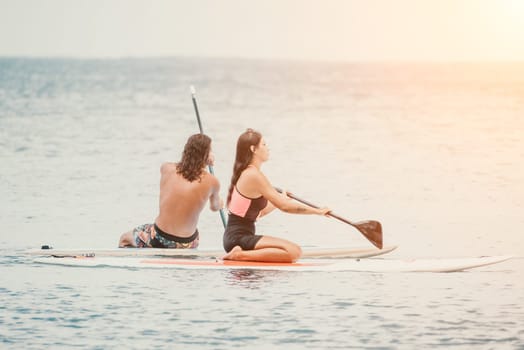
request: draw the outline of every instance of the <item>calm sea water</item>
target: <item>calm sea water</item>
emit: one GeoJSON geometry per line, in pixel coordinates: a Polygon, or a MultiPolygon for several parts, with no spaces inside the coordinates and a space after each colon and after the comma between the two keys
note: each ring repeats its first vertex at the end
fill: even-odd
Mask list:
{"type": "MultiPolygon", "coordinates": [[[[204,349],[257,348],[316,349],[333,348],[414,349],[426,348],[481,349],[524,349],[524,243],[521,238],[524,219],[524,64],[347,64],[175,58],[165,59],[81,60],[0,58],[0,225],[0,348],[40,349],[45,348],[179,348],[204,349]],[[383,222],[385,243],[400,246],[386,258],[448,257],[513,254],[518,258],[500,265],[454,274],[238,272],[68,268],[36,265],[24,251],[47,243],[57,248],[115,247],[120,233],[156,217],[160,162],[178,160],[186,137],[198,131],[188,86],[195,85],[204,129],[214,139],[215,171],[226,190],[231,172],[236,137],[248,126],[263,132],[271,150],[271,159],[263,168],[273,183],[352,220],[375,219],[383,222]]],[[[275,213],[258,223],[259,232],[288,238],[306,246],[370,246],[356,230],[335,220],[275,213]]],[[[201,217],[202,248],[220,247],[222,230],[219,215],[206,210],[201,217]]]]}

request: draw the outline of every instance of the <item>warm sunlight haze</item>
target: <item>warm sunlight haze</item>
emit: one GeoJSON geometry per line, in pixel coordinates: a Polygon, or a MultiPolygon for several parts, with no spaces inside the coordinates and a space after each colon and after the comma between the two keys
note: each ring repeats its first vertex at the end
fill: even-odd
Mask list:
{"type": "Polygon", "coordinates": [[[0,0],[0,349],[160,349],[215,350],[243,349],[524,350],[524,0],[0,0]]]}
{"type": "Polygon", "coordinates": [[[110,0],[106,1],[32,0],[0,0],[0,56],[128,57],[161,56],[199,56],[343,61],[524,61],[524,2],[519,0],[375,0],[363,1],[341,0],[277,0],[255,1],[234,0],[214,1],[210,0],[182,1],[110,0]]]}

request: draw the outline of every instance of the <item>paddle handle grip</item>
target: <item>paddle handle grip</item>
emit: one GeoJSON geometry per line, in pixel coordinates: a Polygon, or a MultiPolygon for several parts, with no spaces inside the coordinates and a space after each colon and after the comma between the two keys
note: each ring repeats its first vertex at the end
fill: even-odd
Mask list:
{"type": "Polygon", "coordinates": [[[192,100],[194,108],[196,115],[199,128],[201,134],[204,134],[203,127],[202,125],[198,107],[195,95],[196,93],[194,86],[192,86],[190,87],[192,98],[192,100]]]}

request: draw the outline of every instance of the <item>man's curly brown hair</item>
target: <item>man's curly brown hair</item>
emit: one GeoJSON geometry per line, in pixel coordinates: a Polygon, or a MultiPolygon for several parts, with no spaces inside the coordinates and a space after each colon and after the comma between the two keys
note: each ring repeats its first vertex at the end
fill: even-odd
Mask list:
{"type": "Polygon", "coordinates": [[[200,181],[205,165],[208,163],[209,155],[211,148],[211,139],[207,135],[201,134],[197,134],[190,136],[184,148],[181,161],[177,163],[177,173],[182,175],[187,180],[191,182],[198,180],[200,181]]]}

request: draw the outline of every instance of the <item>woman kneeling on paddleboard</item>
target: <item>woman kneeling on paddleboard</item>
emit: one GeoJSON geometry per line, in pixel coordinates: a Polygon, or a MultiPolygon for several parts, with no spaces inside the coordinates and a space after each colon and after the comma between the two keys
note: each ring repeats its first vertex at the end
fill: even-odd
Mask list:
{"type": "Polygon", "coordinates": [[[329,208],[322,208],[318,209],[293,202],[285,193],[279,194],[260,170],[261,164],[269,159],[269,150],[261,134],[251,129],[247,129],[247,131],[241,134],[237,142],[236,157],[227,201],[229,212],[229,217],[223,240],[224,248],[227,253],[223,258],[230,260],[257,261],[270,262],[294,262],[301,256],[301,248],[296,244],[284,239],[263,235],[255,235],[255,220],[269,213],[276,208],[288,213],[325,215],[329,213],[329,208]]]}

